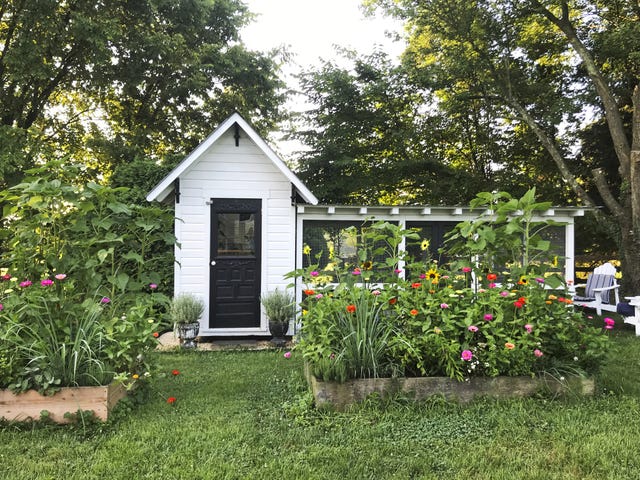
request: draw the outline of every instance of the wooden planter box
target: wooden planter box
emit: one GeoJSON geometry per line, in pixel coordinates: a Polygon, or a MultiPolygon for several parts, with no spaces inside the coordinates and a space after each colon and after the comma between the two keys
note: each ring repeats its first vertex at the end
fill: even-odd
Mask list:
{"type": "Polygon", "coordinates": [[[343,411],[350,405],[364,400],[370,395],[375,393],[385,397],[401,392],[416,400],[422,400],[435,395],[441,396],[448,400],[466,403],[477,397],[512,398],[526,397],[545,391],[560,395],[568,393],[584,395],[592,395],[595,389],[593,380],[575,377],[564,380],[526,377],[472,377],[462,382],[446,377],[386,378],[349,380],[343,383],[321,381],[309,374],[308,379],[311,386],[317,407],[328,407],[343,411]]]}
{"type": "Polygon", "coordinates": [[[126,389],[119,383],[113,383],[107,386],[87,387],[64,387],[53,395],[42,395],[34,390],[16,394],[8,390],[0,390],[0,418],[11,421],[39,420],[43,411],[48,412],[48,418],[57,423],[68,423],[72,420],[63,417],[65,413],[74,413],[80,410],[92,410],[96,417],[103,421],[107,420],[109,413],[119,400],[126,396],[126,389]]]}

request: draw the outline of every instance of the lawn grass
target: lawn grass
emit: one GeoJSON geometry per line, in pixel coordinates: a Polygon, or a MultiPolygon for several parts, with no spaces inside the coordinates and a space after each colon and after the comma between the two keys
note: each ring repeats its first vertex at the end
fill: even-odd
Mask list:
{"type": "Polygon", "coordinates": [[[593,398],[570,398],[562,401],[542,398],[507,401],[480,400],[464,407],[435,399],[415,405],[400,398],[388,402],[370,401],[348,413],[321,412],[308,408],[309,396],[302,372],[302,360],[295,354],[286,360],[281,351],[158,352],[161,374],[154,379],[150,399],[141,405],[124,404],[108,424],[86,427],[3,424],[0,428],[0,478],[5,479],[338,479],[625,479],[640,478],[640,463],[635,442],[640,435],[640,341],[626,330],[615,335],[615,347],[597,380],[599,393],[593,398]],[[165,401],[170,395],[177,399],[173,406],[165,401]],[[171,373],[175,368],[181,372],[175,377],[171,373]]]}

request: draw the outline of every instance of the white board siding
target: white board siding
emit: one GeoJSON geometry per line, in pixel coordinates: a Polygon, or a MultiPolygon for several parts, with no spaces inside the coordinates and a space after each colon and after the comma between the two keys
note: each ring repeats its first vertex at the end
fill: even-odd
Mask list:
{"type": "Polygon", "coordinates": [[[204,299],[207,305],[201,326],[201,335],[255,335],[268,334],[268,323],[263,313],[258,329],[209,329],[208,307],[210,282],[209,273],[211,235],[210,198],[245,198],[262,200],[262,240],[261,291],[265,292],[277,288],[284,288],[288,282],[282,277],[294,268],[295,254],[295,211],[291,203],[291,183],[276,167],[273,163],[251,140],[241,133],[239,147],[235,146],[234,131],[229,130],[180,176],[180,194],[176,212],[180,246],[179,259],[180,265],[176,265],[176,292],[191,292],[204,299]]]}

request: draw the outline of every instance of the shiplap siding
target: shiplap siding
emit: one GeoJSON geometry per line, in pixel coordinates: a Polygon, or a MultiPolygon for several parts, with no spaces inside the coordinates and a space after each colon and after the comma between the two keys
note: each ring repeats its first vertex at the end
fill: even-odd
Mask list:
{"type": "MultiPolygon", "coordinates": [[[[176,208],[176,233],[180,243],[176,250],[176,261],[175,278],[176,292],[191,292],[209,301],[210,282],[209,273],[211,235],[210,198],[262,199],[261,292],[286,287],[285,274],[295,267],[295,210],[291,203],[291,183],[276,167],[257,145],[241,131],[239,146],[235,145],[234,130],[229,129],[195,162],[180,175],[180,196],[176,208]]],[[[201,325],[201,335],[268,335],[268,324],[263,312],[259,329],[209,329],[209,308],[208,304],[201,325]]]]}

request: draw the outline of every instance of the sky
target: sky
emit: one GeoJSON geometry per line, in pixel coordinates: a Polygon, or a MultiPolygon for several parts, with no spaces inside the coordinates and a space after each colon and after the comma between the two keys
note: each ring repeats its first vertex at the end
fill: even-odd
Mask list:
{"type": "MultiPolygon", "coordinates": [[[[320,58],[327,60],[336,60],[338,64],[343,65],[335,51],[335,45],[352,49],[361,54],[372,53],[376,44],[393,57],[398,57],[403,50],[402,42],[394,42],[385,35],[385,31],[402,32],[401,22],[379,15],[372,18],[364,15],[360,8],[361,0],[244,0],[251,12],[257,15],[256,20],[241,31],[242,39],[250,50],[267,51],[280,46],[286,46],[292,55],[291,64],[283,68],[284,78],[290,88],[296,89],[297,85],[293,75],[314,66],[321,64],[320,58]]],[[[286,157],[300,149],[300,145],[295,142],[284,142],[278,135],[274,135],[277,150],[286,157]]],[[[299,111],[308,107],[298,98],[293,98],[286,107],[293,111],[299,111]]]]}
{"type": "Polygon", "coordinates": [[[330,59],[335,57],[333,44],[351,48],[361,53],[370,53],[373,49],[374,44],[382,45],[385,50],[393,55],[398,55],[403,48],[385,37],[385,30],[400,31],[401,27],[397,21],[380,16],[367,19],[359,8],[362,0],[244,0],[250,11],[258,15],[256,21],[242,31],[243,41],[251,49],[264,51],[282,45],[288,45],[295,56],[294,61],[303,68],[319,63],[318,58],[330,59]]]}

